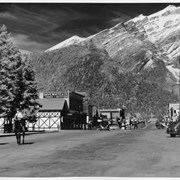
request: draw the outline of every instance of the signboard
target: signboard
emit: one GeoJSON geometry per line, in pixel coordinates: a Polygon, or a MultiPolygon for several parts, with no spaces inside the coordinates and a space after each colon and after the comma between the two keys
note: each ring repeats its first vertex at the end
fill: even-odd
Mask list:
{"type": "Polygon", "coordinates": [[[43,93],[43,98],[68,98],[68,92],[57,92],[53,93],[47,92],[48,93],[43,93]]]}

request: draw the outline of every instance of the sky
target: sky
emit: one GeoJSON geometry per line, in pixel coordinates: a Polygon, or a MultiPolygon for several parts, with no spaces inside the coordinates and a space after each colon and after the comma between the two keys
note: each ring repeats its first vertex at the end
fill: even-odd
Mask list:
{"type": "Polygon", "coordinates": [[[145,15],[149,15],[161,10],[171,4],[176,6],[180,6],[180,4],[170,3],[102,3],[56,3],[58,2],[52,3],[47,2],[45,3],[17,3],[0,3],[0,25],[4,24],[7,28],[11,35],[11,39],[16,46],[20,49],[31,51],[44,51],[57,44],[75,35],[82,37],[87,37],[107,28],[110,28],[121,22],[123,22],[133,18],[141,14],[145,15]]]}

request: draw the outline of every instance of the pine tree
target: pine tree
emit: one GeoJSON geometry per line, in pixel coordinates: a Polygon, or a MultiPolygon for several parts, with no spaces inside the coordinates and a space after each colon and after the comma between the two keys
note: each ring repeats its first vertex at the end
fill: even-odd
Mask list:
{"type": "Polygon", "coordinates": [[[10,124],[12,118],[13,118],[17,110],[18,109],[27,111],[28,116],[32,117],[32,113],[34,115],[36,108],[38,104],[36,101],[37,97],[37,90],[35,80],[35,75],[31,64],[29,59],[22,59],[21,53],[19,51],[13,44],[10,40],[10,35],[7,31],[6,27],[3,25],[0,29],[0,114],[6,117],[10,124]]]}
{"type": "Polygon", "coordinates": [[[14,115],[16,111],[16,106],[14,106],[15,93],[17,89],[16,85],[17,75],[21,62],[20,53],[16,47],[14,46],[10,40],[10,35],[7,31],[6,27],[3,25],[0,29],[0,112],[1,114],[6,116],[9,121],[14,115]]]}
{"type": "Polygon", "coordinates": [[[37,89],[37,84],[35,80],[35,75],[32,64],[30,59],[27,58],[23,60],[22,61],[21,67],[18,73],[18,79],[16,82],[17,89],[17,93],[15,99],[16,104],[19,109],[25,112],[28,117],[26,118],[31,122],[36,120],[35,118],[37,107],[38,109],[39,103],[35,100],[38,98],[37,89]]]}

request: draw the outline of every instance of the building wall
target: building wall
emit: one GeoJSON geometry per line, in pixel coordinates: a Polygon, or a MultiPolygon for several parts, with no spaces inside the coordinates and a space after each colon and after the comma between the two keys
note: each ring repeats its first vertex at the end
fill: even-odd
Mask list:
{"type": "Polygon", "coordinates": [[[3,131],[4,129],[4,118],[0,118],[0,131],[3,131]]]}
{"type": "Polygon", "coordinates": [[[108,110],[104,109],[103,110],[99,110],[100,114],[107,116],[108,119],[115,119],[116,117],[120,117],[120,110],[118,109],[109,109],[111,110],[106,109],[108,110]]]}
{"type": "Polygon", "coordinates": [[[107,117],[109,120],[111,117],[111,113],[109,112],[102,112],[100,113],[104,116],[108,116],[107,117]]]}
{"type": "Polygon", "coordinates": [[[85,103],[83,105],[83,112],[87,114],[87,117],[88,115],[91,119],[93,116],[93,106],[85,103]]]}
{"type": "Polygon", "coordinates": [[[69,106],[70,112],[72,110],[78,112],[83,112],[83,96],[81,95],[76,94],[78,93],[73,93],[73,92],[69,94],[69,106]]]}
{"type": "Polygon", "coordinates": [[[29,123],[27,124],[28,130],[44,130],[48,131],[47,130],[51,131],[54,130],[59,130],[61,129],[60,124],[61,124],[60,119],[61,121],[61,112],[47,112],[49,111],[41,112],[41,111],[37,113],[37,122],[35,123],[29,123]]]}
{"type": "Polygon", "coordinates": [[[169,116],[172,117],[175,115],[179,115],[178,114],[180,110],[180,103],[170,103],[169,106],[169,116]]]}

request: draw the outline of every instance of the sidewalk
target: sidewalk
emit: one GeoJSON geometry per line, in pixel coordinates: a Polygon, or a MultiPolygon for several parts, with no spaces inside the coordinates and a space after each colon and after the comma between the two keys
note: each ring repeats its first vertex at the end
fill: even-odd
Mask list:
{"type": "MultiPolygon", "coordinates": [[[[24,134],[26,135],[35,134],[47,133],[51,133],[58,132],[60,131],[45,131],[41,130],[43,131],[28,131],[24,134]]],[[[15,136],[15,133],[3,133],[3,131],[0,131],[0,138],[3,137],[15,136]]]]}

